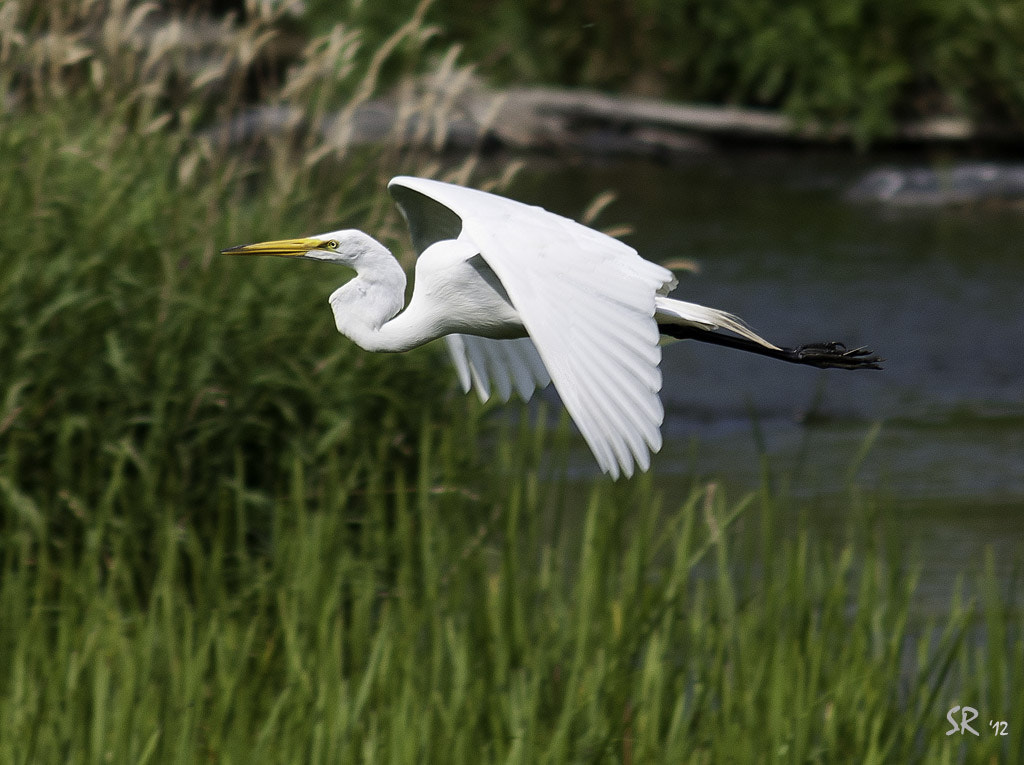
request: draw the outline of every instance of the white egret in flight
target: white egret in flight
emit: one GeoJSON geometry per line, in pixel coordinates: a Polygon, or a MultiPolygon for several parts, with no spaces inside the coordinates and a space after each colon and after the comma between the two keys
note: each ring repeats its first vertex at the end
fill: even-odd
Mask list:
{"type": "Polygon", "coordinates": [[[389,189],[407,221],[418,256],[414,289],[403,311],[407,274],[385,246],[359,230],[341,230],[307,238],[273,241],[230,248],[224,254],[291,256],[341,264],[354,269],[357,275],[329,296],[337,329],[367,351],[403,352],[444,336],[464,390],[474,387],[485,401],[493,390],[506,401],[514,390],[526,401],[535,389],[553,383],[602,470],[616,478],[650,466],[650,453],[660,450],[663,407],[660,398],[661,337],[698,340],[754,352],[793,363],[849,369],[878,368],[881,359],[862,348],[848,349],[840,343],[822,343],[786,348],[771,344],[730,313],[667,297],[677,282],[669,270],[644,259],[629,245],[548,211],[484,192],[434,180],[401,176],[390,180],[389,189]]]}

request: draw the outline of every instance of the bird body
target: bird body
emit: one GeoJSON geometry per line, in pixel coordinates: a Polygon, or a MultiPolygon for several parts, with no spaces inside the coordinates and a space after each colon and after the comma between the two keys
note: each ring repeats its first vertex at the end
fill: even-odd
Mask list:
{"type": "Polygon", "coordinates": [[[345,264],[357,274],[329,297],[337,329],[367,351],[401,352],[444,337],[465,391],[474,386],[485,401],[494,389],[504,401],[514,389],[524,400],[552,381],[602,469],[614,477],[650,467],[650,454],[661,448],[661,344],[663,337],[701,339],[808,365],[876,369],[880,358],[830,342],[786,350],[766,341],[730,313],[667,297],[677,282],[669,270],[645,260],[625,243],[545,210],[488,193],[434,180],[399,176],[388,185],[406,220],[417,252],[414,291],[403,311],[406,274],[387,248],[359,230],[341,230],[309,238],[273,241],[227,249],[224,253],[294,256],[345,264]]]}
{"type": "Polygon", "coordinates": [[[523,321],[497,276],[480,255],[478,249],[466,240],[442,240],[427,247],[417,260],[415,272],[415,290],[406,311],[430,317],[438,337],[454,333],[466,333],[494,339],[505,339],[527,336],[523,321]],[[425,285],[422,291],[417,286],[421,284],[425,285]]]}

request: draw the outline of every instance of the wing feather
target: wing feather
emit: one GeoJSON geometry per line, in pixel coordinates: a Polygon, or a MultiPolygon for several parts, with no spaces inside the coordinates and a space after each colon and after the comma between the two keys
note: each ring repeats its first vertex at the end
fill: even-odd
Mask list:
{"type": "Polygon", "coordinates": [[[633,370],[612,356],[595,354],[587,358],[585,372],[580,376],[587,381],[593,397],[601,404],[614,428],[620,431],[630,445],[631,451],[641,465],[647,461],[648,449],[660,448],[660,431],[659,427],[662,411],[657,395],[657,387],[652,390],[636,384],[631,375],[633,370]]]}
{"type": "Polygon", "coordinates": [[[482,401],[486,401],[490,397],[492,382],[502,400],[507,401],[511,396],[512,388],[525,402],[530,399],[535,389],[546,387],[550,382],[550,378],[535,347],[528,337],[502,340],[457,334],[445,336],[446,341],[463,389],[467,392],[475,386],[482,401]]]}
{"type": "Polygon", "coordinates": [[[537,376],[535,370],[538,364],[543,370],[543,363],[540,359],[531,341],[527,338],[508,340],[499,340],[491,341],[504,353],[505,365],[517,393],[525,402],[530,399],[535,389],[544,387],[550,382],[545,369],[541,377],[537,376]]]}
{"type": "Polygon", "coordinates": [[[468,356],[470,369],[474,384],[482,401],[488,400],[491,394],[490,379],[485,351],[483,345],[472,341],[469,336],[465,336],[465,345],[468,356]]]}
{"type": "Polygon", "coordinates": [[[610,348],[620,352],[613,357],[636,376],[643,380],[649,390],[656,392],[660,389],[661,381],[660,369],[657,365],[660,361],[660,347],[656,344],[651,344],[648,340],[639,338],[613,316],[592,306],[581,306],[574,322],[585,325],[590,335],[597,335],[590,338],[590,342],[608,344],[610,348]]]}
{"type": "Polygon", "coordinates": [[[456,369],[460,384],[464,391],[468,393],[472,386],[473,382],[473,378],[468,357],[468,352],[465,346],[465,336],[458,334],[451,334],[444,337],[451,358],[456,369]]]}
{"type": "Polygon", "coordinates": [[[663,409],[658,393],[661,387],[659,333],[654,317],[656,295],[673,281],[670,271],[643,259],[626,244],[550,212],[490,194],[432,180],[398,177],[389,186],[410,225],[415,245],[420,251],[437,240],[456,237],[470,241],[500,280],[532,340],[536,359],[513,364],[492,344],[511,342],[465,336],[459,344],[449,342],[459,372],[463,385],[470,376],[479,389],[492,381],[500,394],[510,382],[521,393],[521,373],[537,381],[535,363],[547,372],[602,469],[616,477],[649,467],[650,451],[660,449],[663,409]]]}
{"type": "MultiPolygon", "coordinates": [[[[588,359],[587,364],[574,375],[574,392],[578,397],[573,406],[565,402],[571,413],[575,407],[583,416],[574,419],[578,422],[593,422],[595,431],[590,438],[606,443],[614,455],[614,460],[603,466],[614,477],[618,477],[620,470],[628,477],[633,473],[633,456],[637,456],[637,461],[643,466],[648,452],[639,440],[633,422],[627,418],[621,401],[609,396],[612,380],[600,374],[602,370],[596,359],[588,359]]],[[[587,433],[581,426],[581,431],[587,438],[587,433]]]]}

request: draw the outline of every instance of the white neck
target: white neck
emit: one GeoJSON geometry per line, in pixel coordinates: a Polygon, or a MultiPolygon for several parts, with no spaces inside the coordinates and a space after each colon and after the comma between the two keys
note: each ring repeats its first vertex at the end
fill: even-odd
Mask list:
{"type": "Polygon", "coordinates": [[[356,270],[356,277],[335,291],[329,298],[338,331],[366,350],[376,352],[399,352],[417,347],[435,338],[438,334],[407,310],[399,315],[403,308],[407,280],[403,269],[387,248],[367,235],[352,231],[351,235],[358,235],[358,241],[350,242],[346,250],[354,254],[345,264],[356,270]]]}

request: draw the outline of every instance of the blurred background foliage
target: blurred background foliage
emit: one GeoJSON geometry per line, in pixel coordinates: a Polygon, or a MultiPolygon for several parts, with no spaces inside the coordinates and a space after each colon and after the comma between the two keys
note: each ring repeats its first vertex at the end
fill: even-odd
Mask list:
{"type": "MultiPolygon", "coordinates": [[[[424,17],[437,28],[437,45],[459,44],[484,78],[501,85],[550,84],[587,87],[680,100],[780,109],[798,118],[848,122],[862,142],[885,137],[899,120],[952,114],[1019,126],[1024,118],[1024,6],[1011,0],[911,0],[894,4],[885,0],[663,0],[572,2],[565,0],[500,0],[496,2],[436,0],[424,17]]],[[[314,32],[339,19],[366,29],[371,48],[413,10],[416,0],[377,3],[353,0],[346,3],[310,0],[304,28],[314,32]]]]}

